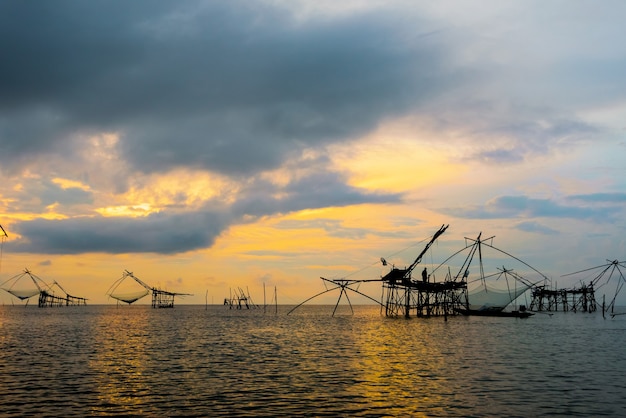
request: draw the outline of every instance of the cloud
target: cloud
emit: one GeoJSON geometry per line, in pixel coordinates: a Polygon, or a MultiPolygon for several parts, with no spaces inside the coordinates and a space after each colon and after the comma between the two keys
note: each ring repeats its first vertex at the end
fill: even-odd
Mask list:
{"type": "Polygon", "coordinates": [[[285,220],[280,222],[276,227],[280,229],[294,230],[311,229],[320,229],[330,236],[351,239],[363,239],[374,231],[370,229],[364,228],[355,228],[345,227],[342,221],[331,219],[316,219],[314,220],[285,220]]]}
{"type": "Polygon", "coordinates": [[[195,249],[209,247],[228,224],[217,214],[207,213],[194,213],[175,215],[153,214],[141,219],[96,217],[92,218],[74,218],[59,220],[51,220],[39,219],[17,223],[13,228],[23,237],[15,242],[9,242],[8,248],[14,252],[22,252],[48,254],[77,254],[95,252],[101,252],[115,254],[145,252],[168,254],[190,251],[195,249]]]}
{"type": "MultiPolygon", "coordinates": [[[[585,119],[585,113],[620,102],[624,86],[624,53],[621,2],[589,12],[588,6],[541,5],[543,16],[560,16],[557,22],[537,18],[537,4],[478,8],[473,4],[386,2],[373,6],[364,1],[348,12],[309,3],[305,9],[273,1],[246,2],[142,1],[77,2],[60,0],[53,3],[0,2],[0,49],[4,52],[0,75],[0,168],[5,179],[0,194],[13,204],[9,210],[36,213],[56,203],[64,220],[15,221],[13,225],[23,239],[10,243],[15,251],[52,253],[133,252],[179,253],[208,247],[230,225],[272,215],[313,208],[402,202],[403,195],[368,191],[351,186],[347,174],[334,172],[329,162],[331,145],[356,142],[387,122],[408,118],[433,128],[428,139],[416,134],[412,141],[446,143],[461,162],[517,164],[561,150],[570,151],[583,141],[609,141],[601,136],[608,128],[585,119]],[[141,189],[152,175],[168,175],[179,169],[218,175],[237,188],[231,195],[185,208],[183,199],[148,217],[112,218],[93,216],[96,204],[130,206],[144,202],[124,201],[123,192],[141,189]],[[80,181],[86,188],[66,188],[41,180],[56,177],[80,181]],[[279,169],[287,172],[284,184],[267,178],[279,169]],[[310,151],[321,157],[307,162],[301,156],[310,151]]],[[[563,201],[503,195],[481,205],[442,208],[441,212],[465,219],[556,217],[599,220],[613,219],[621,209],[608,204],[623,201],[619,194],[571,196],[563,201]]],[[[360,236],[366,231],[338,229],[337,233],[360,236]]],[[[519,227],[549,232],[536,224],[522,223],[519,227]]]]}
{"type": "Polygon", "coordinates": [[[258,180],[249,185],[249,190],[242,190],[243,196],[230,205],[217,201],[209,201],[200,210],[164,211],[139,218],[90,216],[54,220],[37,219],[13,223],[13,228],[22,238],[8,242],[7,247],[9,251],[48,254],[76,254],[98,252],[117,254],[142,252],[166,254],[182,253],[210,247],[221,233],[233,224],[249,222],[260,217],[319,207],[344,206],[372,203],[399,202],[402,196],[398,194],[373,193],[345,185],[340,174],[329,172],[324,172],[293,180],[285,186],[278,186],[267,181],[258,180]]]}
{"type": "MultiPolygon", "coordinates": [[[[127,163],[128,179],[134,172],[165,173],[182,166],[243,178],[279,167],[306,148],[324,149],[332,143],[352,141],[372,131],[386,120],[413,114],[456,135],[456,141],[473,145],[461,160],[515,164],[550,152],[558,146],[597,136],[602,128],[581,119],[577,108],[589,102],[589,97],[574,98],[564,106],[558,91],[542,92],[561,83],[540,84],[562,78],[563,68],[556,67],[548,51],[532,43],[543,35],[554,46],[574,30],[604,29],[600,22],[581,23],[575,7],[561,18],[572,26],[545,27],[535,20],[532,8],[511,11],[504,7],[486,35],[482,20],[491,16],[489,11],[472,8],[470,15],[461,5],[445,12],[404,2],[381,5],[356,4],[348,10],[260,1],[256,3],[135,1],[132,6],[116,2],[80,4],[60,0],[53,6],[16,2],[3,3],[0,15],[0,46],[6,53],[0,76],[0,161],[4,170],[26,169],[51,156],[73,161],[87,147],[86,138],[111,132],[119,136],[115,152],[127,163]]],[[[590,45],[584,51],[566,48],[570,69],[589,61],[590,45]]],[[[623,60],[606,54],[593,60],[612,68],[623,66],[623,60]]],[[[613,76],[610,91],[620,91],[622,80],[613,76]]],[[[598,94],[597,103],[616,98],[598,94]]],[[[122,176],[117,177],[116,188],[123,189],[122,176]]],[[[572,78],[579,72],[566,72],[572,78]]]]}
{"type": "MultiPolygon", "coordinates": [[[[319,229],[324,231],[328,236],[358,240],[370,237],[414,238],[410,233],[405,230],[395,230],[391,231],[368,228],[358,228],[345,226],[343,221],[334,219],[329,219],[319,218],[311,220],[284,220],[276,224],[275,227],[281,229],[293,230],[312,229],[319,229]]],[[[411,226],[415,225],[414,221],[411,226]]]]}
{"type": "Polygon", "coordinates": [[[365,13],[328,21],[315,21],[296,24],[284,10],[262,3],[245,5],[230,3],[151,3],[139,1],[130,7],[115,8],[116,3],[79,5],[62,1],[52,7],[14,3],[6,4],[0,22],[3,48],[7,53],[0,78],[3,97],[0,101],[0,159],[26,159],[27,155],[58,152],[73,136],[115,131],[120,134],[119,151],[133,169],[145,172],[163,172],[182,166],[201,168],[231,175],[248,175],[280,166],[284,159],[301,149],[356,137],[375,127],[380,120],[409,110],[417,102],[425,102],[443,74],[441,52],[427,41],[402,42],[402,29],[394,28],[393,12],[379,15],[365,13]],[[38,16],[45,12],[47,18],[39,23],[38,16]]]}
{"type": "Polygon", "coordinates": [[[541,224],[542,223],[531,221],[521,222],[515,225],[515,228],[525,232],[537,233],[545,235],[558,235],[559,231],[541,224]]]}
{"type": "Polygon", "coordinates": [[[616,207],[589,207],[571,206],[560,204],[551,199],[541,199],[531,198],[524,196],[500,196],[490,200],[483,205],[476,205],[469,207],[443,208],[439,210],[443,213],[460,218],[477,219],[518,218],[538,218],[542,217],[557,218],[589,219],[602,222],[610,220],[622,210],[616,207]]]}
{"type": "Polygon", "coordinates": [[[69,205],[88,204],[93,202],[93,193],[76,187],[64,188],[52,186],[54,185],[49,185],[49,187],[43,192],[39,194],[43,204],[47,206],[51,204],[58,203],[64,205],[69,205]]]}
{"type": "Polygon", "coordinates": [[[38,213],[45,212],[50,205],[61,205],[66,214],[73,214],[80,213],[80,207],[87,207],[94,202],[94,196],[92,191],[79,187],[63,187],[51,180],[37,176],[32,176],[19,179],[19,186],[5,191],[2,196],[11,202],[5,210],[12,212],[23,212],[38,213]]]}
{"type": "Polygon", "coordinates": [[[464,161],[476,161],[488,164],[517,164],[529,159],[548,154],[557,146],[567,144],[571,147],[598,134],[600,129],[576,119],[562,120],[555,116],[550,120],[545,120],[544,116],[534,111],[528,111],[524,113],[502,115],[499,120],[492,120],[487,127],[480,127],[476,130],[467,133],[471,136],[477,138],[483,135],[483,141],[476,139],[475,144],[476,151],[464,157],[464,161]]]}
{"type": "Polygon", "coordinates": [[[593,193],[589,194],[584,194],[567,196],[569,200],[586,202],[589,203],[604,203],[617,204],[626,202],[626,193],[593,193]]]}

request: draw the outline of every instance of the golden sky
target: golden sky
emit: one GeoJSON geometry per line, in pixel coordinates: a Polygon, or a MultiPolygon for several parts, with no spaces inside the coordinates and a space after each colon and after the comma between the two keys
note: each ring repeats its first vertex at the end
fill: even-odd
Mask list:
{"type": "MultiPolygon", "coordinates": [[[[91,303],[114,303],[105,292],[127,269],[152,286],[191,294],[179,303],[221,302],[232,288],[247,288],[257,303],[262,303],[263,287],[276,288],[280,303],[297,303],[325,289],[319,278],[376,278],[385,272],[380,256],[398,265],[410,265],[426,240],[444,223],[451,226],[423,261],[431,268],[465,244],[465,237],[496,236],[494,244],[524,259],[563,286],[571,285],[561,275],[624,257],[626,106],[624,83],[624,4],[611,1],[601,9],[578,1],[564,9],[557,4],[504,2],[486,8],[474,2],[314,2],[205,3],[192,1],[152,7],[142,1],[128,14],[91,2],[78,13],[72,3],[55,7],[44,24],[37,20],[38,5],[26,3],[8,5],[0,20],[5,57],[0,84],[0,223],[8,233],[2,248],[0,283],[28,269],[48,283],[58,281],[69,293],[88,298],[91,303]]],[[[1,303],[19,303],[5,292],[0,292],[1,303]]],[[[328,293],[319,303],[333,303],[337,295],[328,293]]],[[[372,297],[379,296],[379,288],[372,284],[372,297]]]]}

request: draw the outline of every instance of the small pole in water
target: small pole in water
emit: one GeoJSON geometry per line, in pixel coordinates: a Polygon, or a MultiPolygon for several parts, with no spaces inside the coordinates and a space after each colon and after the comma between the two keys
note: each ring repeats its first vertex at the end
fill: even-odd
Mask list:
{"type": "Polygon", "coordinates": [[[205,311],[208,310],[208,290],[207,288],[205,295],[205,311]]]}
{"type": "Polygon", "coordinates": [[[278,308],[277,299],[277,289],[275,285],[274,300],[275,298],[275,314],[277,315],[278,308]]]}
{"type": "Polygon", "coordinates": [[[263,287],[264,301],[264,306],[263,304],[264,310],[264,314],[266,311],[266,292],[265,283],[263,283],[263,287]]]}

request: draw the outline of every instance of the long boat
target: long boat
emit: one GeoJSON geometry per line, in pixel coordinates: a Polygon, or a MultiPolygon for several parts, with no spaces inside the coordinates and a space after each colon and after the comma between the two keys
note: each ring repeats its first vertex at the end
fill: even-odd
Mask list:
{"type": "Polygon", "coordinates": [[[533,313],[528,311],[524,308],[519,309],[521,310],[506,311],[499,309],[470,309],[456,308],[455,311],[461,315],[470,316],[480,316],[503,317],[508,317],[527,318],[533,315],[533,313]]]}

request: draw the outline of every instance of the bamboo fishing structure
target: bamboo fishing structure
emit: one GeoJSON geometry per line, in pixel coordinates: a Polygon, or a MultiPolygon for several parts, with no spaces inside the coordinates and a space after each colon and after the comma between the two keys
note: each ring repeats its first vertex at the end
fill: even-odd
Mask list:
{"type": "Polygon", "coordinates": [[[531,309],[550,312],[559,311],[585,312],[592,313],[597,310],[596,291],[611,282],[615,283],[614,295],[607,305],[606,300],[606,293],[603,297],[602,310],[603,317],[607,312],[613,316],[619,315],[614,312],[617,297],[626,281],[623,269],[626,269],[626,261],[608,260],[605,264],[566,274],[561,277],[587,274],[587,283],[581,281],[581,286],[571,288],[551,289],[546,286],[537,286],[532,293],[531,309]]]}
{"type": "Polygon", "coordinates": [[[4,245],[5,241],[8,239],[8,235],[2,225],[0,225],[0,271],[1,273],[2,264],[2,260],[4,245]]]}
{"type": "Polygon", "coordinates": [[[595,297],[595,292],[593,283],[588,284],[584,284],[579,287],[570,289],[551,289],[543,285],[535,287],[531,293],[531,297],[530,310],[553,312],[558,311],[566,312],[571,311],[575,312],[579,311],[591,313],[597,311],[597,305],[595,297]]]}
{"type": "Polygon", "coordinates": [[[107,292],[107,295],[119,301],[129,304],[129,305],[144,297],[149,293],[152,293],[152,308],[173,308],[174,304],[175,296],[192,296],[192,294],[172,292],[150,286],[134,275],[131,271],[125,270],[120,278],[115,281],[107,292]],[[127,278],[130,278],[139,284],[142,289],[138,292],[122,294],[114,293],[127,278]]]}
{"type": "Polygon", "coordinates": [[[38,307],[48,307],[77,306],[85,306],[87,299],[69,294],[56,280],[50,285],[26,268],[23,272],[9,279],[0,285],[2,289],[21,300],[26,300],[28,305],[28,300],[35,295],[39,295],[38,300],[38,307]],[[27,282],[32,282],[35,288],[21,288],[23,279],[27,282]],[[57,294],[54,289],[57,289],[61,292],[57,294]]]}
{"type": "MultiPolygon", "coordinates": [[[[334,315],[341,300],[344,296],[350,307],[352,313],[354,312],[348,294],[348,290],[364,297],[378,304],[387,317],[397,317],[402,316],[408,318],[412,315],[420,317],[441,316],[455,315],[458,307],[462,306],[468,283],[464,280],[448,279],[442,282],[437,282],[427,274],[426,269],[422,271],[422,280],[416,280],[411,277],[413,271],[433,244],[447,229],[449,225],[442,225],[429,240],[422,251],[409,267],[402,269],[392,266],[391,270],[383,277],[376,279],[355,280],[347,279],[328,279],[321,277],[325,284],[330,284],[334,286],[307,299],[290,310],[288,314],[307,302],[325,293],[339,289],[340,293],[332,314],[334,315]],[[381,282],[383,295],[379,301],[359,291],[357,286],[366,282],[381,282]]],[[[381,258],[382,265],[387,266],[386,260],[381,258]]]]}
{"type": "MultiPolygon", "coordinates": [[[[340,290],[339,297],[333,311],[333,317],[340,302],[344,295],[353,313],[348,290],[370,299],[381,306],[381,311],[387,317],[427,317],[459,315],[503,316],[526,318],[531,315],[523,305],[510,311],[504,311],[514,300],[535,285],[510,269],[503,267],[493,274],[485,274],[483,262],[483,247],[492,249],[509,258],[515,260],[536,273],[544,280],[548,280],[546,276],[520,259],[491,245],[494,236],[483,240],[481,232],[476,239],[466,238],[466,246],[453,254],[429,273],[426,267],[422,270],[421,279],[412,278],[412,273],[421,262],[423,257],[435,242],[447,229],[449,225],[442,225],[433,235],[420,253],[409,267],[403,268],[392,267],[390,271],[379,279],[354,280],[345,278],[332,280],[321,277],[326,285],[330,283],[332,287],[309,298],[289,311],[288,315],[303,304],[321,295],[334,290],[340,290]],[[357,290],[360,283],[382,281],[382,300],[378,301],[357,290]],[[467,256],[453,276],[447,263],[462,252],[467,252],[467,256]],[[507,284],[507,289],[488,288],[486,280],[492,276],[503,277],[507,284]],[[436,281],[435,272],[444,266],[448,266],[448,271],[442,281],[436,281]],[[479,288],[469,291],[468,283],[481,281],[479,288]],[[478,270],[477,278],[469,282],[470,270],[478,270]],[[509,278],[515,282],[512,288],[509,283],[509,278]],[[471,265],[474,260],[478,260],[476,266],[471,265]]],[[[387,266],[386,260],[381,258],[382,265],[387,266]]]]}
{"type": "MultiPolygon", "coordinates": [[[[435,233],[411,265],[405,269],[393,268],[382,279],[384,315],[392,317],[403,316],[408,318],[413,314],[418,317],[444,316],[455,315],[457,310],[463,305],[468,283],[464,280],[458,280],[447,277],[443,282],[436,282],[433,277],[429,276],[426,268],[422,271],[421,280],[412,279],[412,272],[435,241],[445,232],[449,225],[443,225],[435,233]]],[[[385,258],[381,259],[383,265],[387,265],[385,258]]]]}
{"type": "Polygon", "coordinates": [[[250,295],[249,290],[246,292],[241,288],[239,287],[235,289],[230,289],[229,297],[224,299],[224,305],[229,307],[229,309],[237,309],[239,310],[244,308],[247,309],[255,309],[260,307],[254,303],[250,295]]]}

